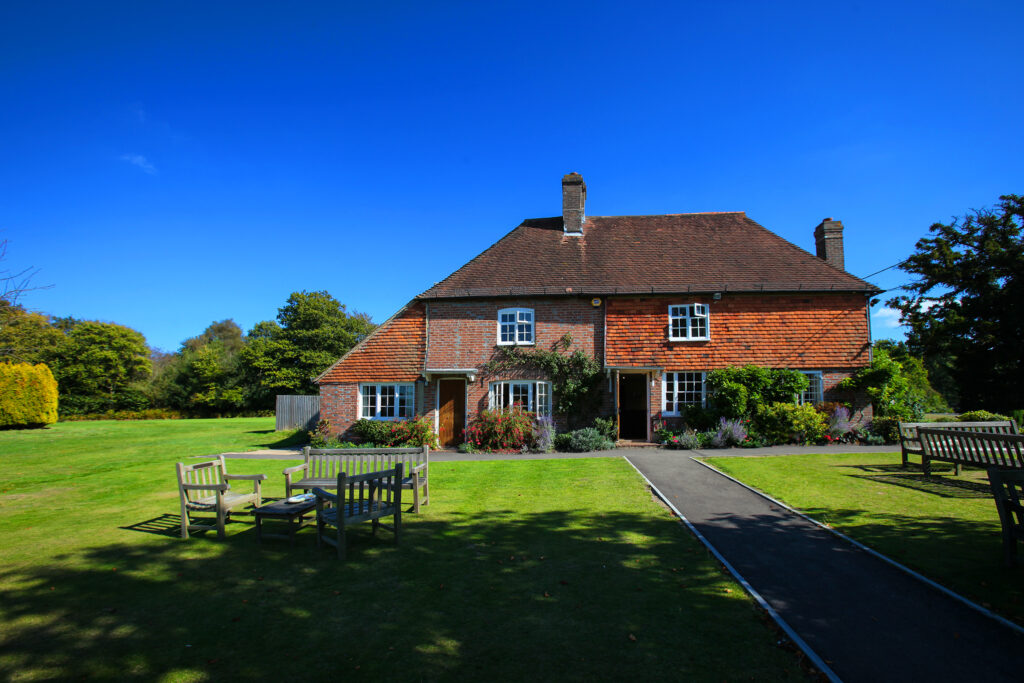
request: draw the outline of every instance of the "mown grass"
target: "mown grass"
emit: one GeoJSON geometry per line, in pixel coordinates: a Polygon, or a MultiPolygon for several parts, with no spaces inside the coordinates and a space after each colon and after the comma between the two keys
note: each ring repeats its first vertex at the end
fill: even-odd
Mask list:
{"type": "MultiPolygon", "coordinates": [[[[804,678],[792,653],[775,647],[776,636],[743,592],[667,512],[657,505],[629,465],[618,459],[432,463],[432,502],[421,515],[405,514],[400,546],[385,531],[373,539],[366,524],[350,535],[349,561],[340,564],[330,550],[317,551],[312,528],[301,531],[294,546],[275,540],[257,546],[249,517],[231,523],[224,542],[211,534],[181,541],[172,462],[191,456],[279,443],[267,419],[139,423],[68,423],[40,432],[0,432],[0,673],[10,681],[82,678],[189,681],[229,679],[321,680],[331,676],[409,680],[571,680],[650,677],[693,680],[804,678]]],[[[229,472],[267,472],[266,496],[283,495],[282,469],[292,461],[229,460],[229,472]]]]}
{"type": "Polygon", "coordinates": [[[705,458],[710,464],[909,567],[958,592],[1017,621],[1024,624],[1024,568],[1006,568],[1003,563],[1000,523],[984,470],[966,469],[961,476],[953,476],[951,464],[932,463],[934,476],[924,476],[919,465],[901,469],[899,453],[847,455],[801,455],[754,458],[705,458]]]}

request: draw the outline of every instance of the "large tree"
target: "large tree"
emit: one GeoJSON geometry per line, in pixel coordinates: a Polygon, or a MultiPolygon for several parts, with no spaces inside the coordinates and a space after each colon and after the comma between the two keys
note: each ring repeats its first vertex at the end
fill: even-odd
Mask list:
{"type": "Polygon", "coordinates": [[[931,236],[918,240],[915,252],[901,265],[901,269],[917,277],[903,288],[909,293],[890,300],[887,304],[901,311],[904,324],[909,327],[908,345],[912,353],[922,356],[929,370],[940,367],[949,374],[959,393],[956,406],[962,410],[982,408],[1004,413],[1024,406],[1019,390],[1024,383],[1024,361],[1020,352],[1024,331],[1024,269],[1024,198],[1016,195],[1004,195],[994,210],[974,210],[948,224],[936,223],[930,227],[931,236]]]}
{"type": "Polygon", "coordinates": [[[134,385],[151,374],[150,351],[142,334],[125,326],[94,321],[74,321],[68,327],[65,339],[55,353],[54,370],[60,393],[60,408],[62,413],[87,413],[111,410],[132,410],[147,407],[148,400],[134,385]]]}
{"type": "Polygon", "coordinates": [[[315,292],[294,292],[278,311],[277,320],[257,323],[248,335],[248,342],[242,354],[250,382],[259,392],[258,403],[265,406],[272,405],[274,394],[315,394],[317,389],[312,380],[372,331],[376,327],[367,315],[354,312],[348,314],[346,307],[325,291],[315,292]]]}

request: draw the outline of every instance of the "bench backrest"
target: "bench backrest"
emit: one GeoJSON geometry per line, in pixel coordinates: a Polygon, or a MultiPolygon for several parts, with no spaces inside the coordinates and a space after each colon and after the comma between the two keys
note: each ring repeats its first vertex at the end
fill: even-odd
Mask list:
{"type": "Polygon", "coordinates": [[[304,459],[308,467],[305,477],[323,479],[332,479],[343,473],[350,475],[355,475],[389,469],[400,463],[404,465],[403,471],[407,474],[415,467],[429,463],[429,446],[412,448],[335,449],[313,449],[309,447],[304,448],[304,459]]]}
{"type": "Polygon", "coordinates": [[[401,504],[401,483],[403,468],[401,462],[388,469],[353,475],[349,475],[344,472],[338,475],[337,489],[339,514],[346,518],[346,523],[362,521],[392,514],[401,504]]]}
{"type": "Polygon", "coordinates": [[[917,440],[919,428],[940,429],[986,433],[1009,434],[1018,434],[1018,426],[1013,419],[1002,421],[945,422],[898,422],[900,436],[905,440],[917,440]]]}
{"type": "Polygon", "coordinates": [[[1022,490],[1024,490],[1024,471],[1010,471],[991,468],[988,473],[991,489],[996,502],[1003,527],[1024,527],[1024,505],[1022,505],[1022,490]]]}
{"type": "Polygon", "coordinates": [[[1024,436],[1013,433],[997,433],[922,427],[917,430],[923,450],[928,457],[990,467],[1017,468],[1024,468],[1024,436]]]}
{"type": "Polygon", "coordinates": [[[180,462],[176,463],[176,468],[181,496],[188,502],[195,502],[201,499],[208,498],[222,485],[226,483],[225,475],[226,471],[226,465],[223,456],[218,456],[213,460],[187,465],[180,462]],[[199,487],[186,489],[184,485],[199,487]]]}

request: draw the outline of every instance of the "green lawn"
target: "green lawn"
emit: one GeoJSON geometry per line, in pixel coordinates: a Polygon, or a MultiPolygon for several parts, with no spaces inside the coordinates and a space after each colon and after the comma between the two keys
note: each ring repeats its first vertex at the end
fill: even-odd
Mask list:
{"type": "Polygon", "coordinates": [[[803,455],[755,458],[705,458],[706,462],[913,569],[958,592],[1024,624],[1024,568],[1009,569],[1004,567],[998,516],[984,470],[968,469],[959,477],[952,475],[952,466],[933,462],[932,468],[939,476],[924,477],[919,466],[901,469],[899,453],[854,455],[803,455]]]}
{"type": "MultiPolygon", "coordinates": [[[[178,538],[178,505],[172,463],[189,456],[273,445],[281,440],[269,419],[59,424],[45,431],[0,431],[0,675],[12,681],[87,678],[162,680],[274,679],[317,680],[332,676],[410,680],[503,680],[640,678],[699,679],[804,679],[793,654],[774,646],[777,637],[750,600],[679,523],[655,503],[630,465],[619,459],[433,463],[431,469],[432,502],[421,515],[405,514],[401,546],[394,546],[387,531],[374,540],[366,524],[350,535],[349,562],[339,564],[332,550],[317,551],[312,528],[301,531],[294,547],[277,540],[258,547],[248,516],[230,525],[224,542],[210,534],[185,541],[178,538]]],[[[266,494],[281,496],[285,461],[229,460],[229,472],[267,472],[266,494]]]]}

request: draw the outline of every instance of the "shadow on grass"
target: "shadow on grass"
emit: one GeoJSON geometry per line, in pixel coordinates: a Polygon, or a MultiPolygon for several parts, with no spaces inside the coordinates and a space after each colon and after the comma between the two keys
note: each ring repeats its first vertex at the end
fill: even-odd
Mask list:
{"type": "Polygon", "coordinates": [[[953,467],[949,466],[947,471],[943,470],[943,466],[939,467],[940,472],[934,472],[936,468],[933,464],[933,475],[924,475],[919,466],[912,470],[905,469],[898,464],[873,464],[869,465],[838,465],[838,467],[859,470],[865,473],[849,475],[855,478],[906,488],[946,498],[984,499],[993,497],[988,484],[956,476],[934,476],[939,473],[953,474],[953,467]]]}
{"type": "Polygon", "coordinates": [[[332,549],[317,550],[312,532],[301,531],[294,546],[282,541],[257,546],[254,529],[231,526],[224,542],[212,534],[187,541],[165,538],[178,517],[168,514],[130,526],[137,541],[88,550],[25,569],[0,571],[4,592],[0,607],[5,625],[0,671],[20,671],[64,679],[84,677],[148,680],[159,678],[316,680],[339,675],[398,679],[503,680],[633,678],[640,675],[679,678],[800,678],[795,658],[772,647],[773,637],[732,590],[723,589],[721,570],[676,522],[641,514],[611,513],[599,515],[560,511],[529,514],[506,510],[471,515],[407,516],[398,546],[387,531],[371,537],[369,525],[360,525],[350,533],[348,562],[338,563],[332,549]]]}

